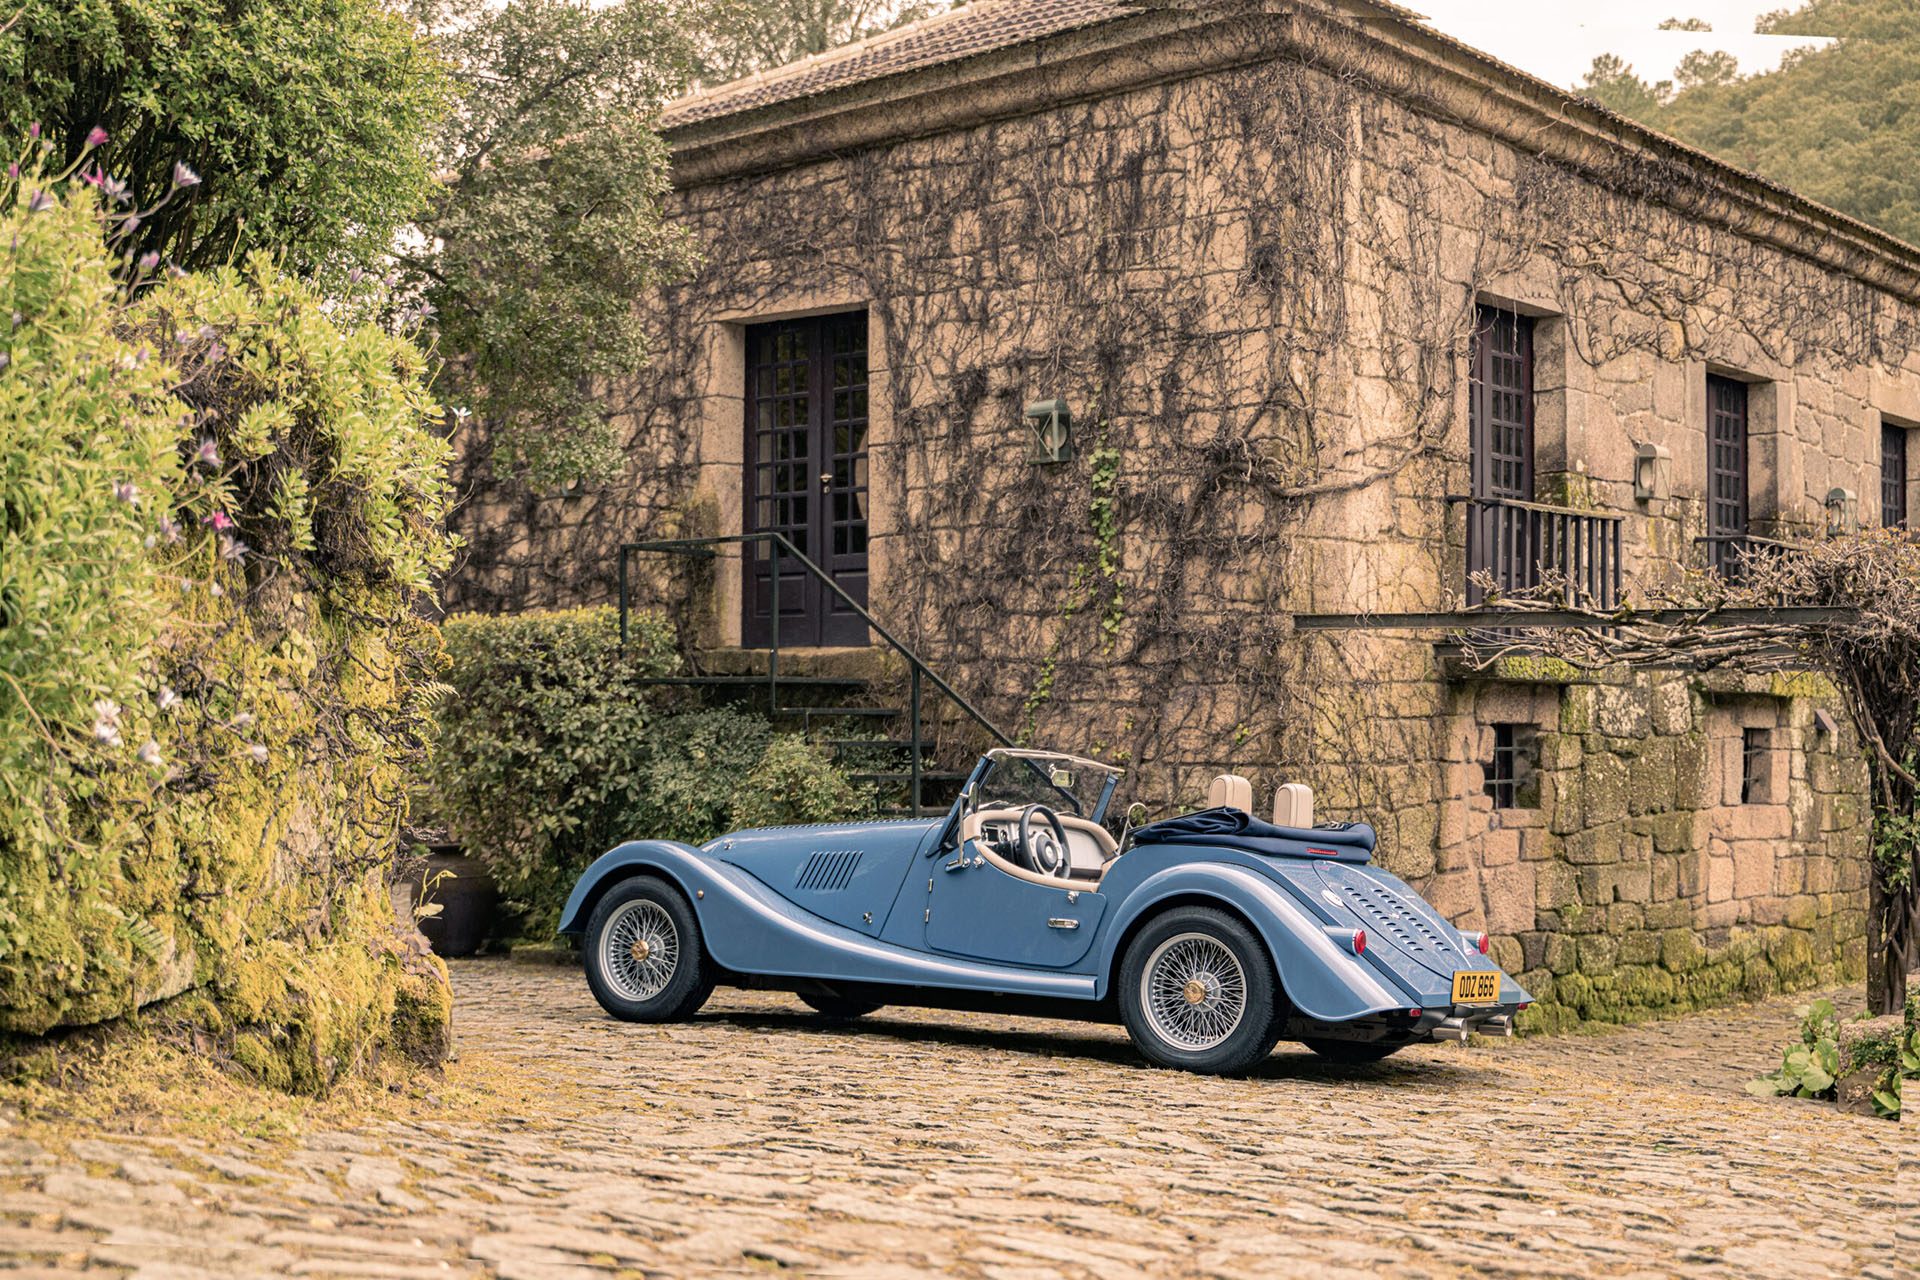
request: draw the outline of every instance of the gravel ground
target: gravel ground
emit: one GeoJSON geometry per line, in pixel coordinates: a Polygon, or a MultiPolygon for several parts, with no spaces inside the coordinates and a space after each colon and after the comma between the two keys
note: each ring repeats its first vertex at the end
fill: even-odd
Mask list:
{"type": "Polygon", "coordinates": [[[31,1118],[0,1127],[0,1265],[29,1274],[589,1277],[730,1274],[1061,1276],[1513,1275],[1518,1276],[1920,1276],[1920,1127],[1842,1115],[1825,1105],[1748,1098],[1741,1083],[1772,1066],[1795,1024],[1789,999],[1598,1035],[1409,1050],[1380,1066],[1338,1069],[1286,1044],[1250,1079],[1209,1079],[1145,1068],[1116,1028],[917,1011],[883,1012],[850,1027],[826,1027],[789,996],[721,991],[693,1024],[637,1028],[602,1017],[577,971],[482,960],[455,964],[462,1067],[511,1072],[529,1092],[482,1123],[433,1116],[312,1130],[296,1140],[196,1140],[105,1132],[56,1145],[34,1139],[31,1118]]]}

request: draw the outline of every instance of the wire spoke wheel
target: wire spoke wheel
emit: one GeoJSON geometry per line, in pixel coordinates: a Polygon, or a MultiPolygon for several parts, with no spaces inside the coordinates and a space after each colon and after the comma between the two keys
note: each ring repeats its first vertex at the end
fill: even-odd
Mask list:
{"type": "Polygon", "coordinates": [[[622,904],[607,921],[601,935],[600,968],[606,981],[622,999],[639,1002],[655,999],[665,990],[674,977],[680,954],[679,936],[670,914],[658,903],[642,897],[622,904]]]}
{"type": "Polygon", "coordinates": [[[1203,1052],[1223,1044],[1240,1025],[1248,1009],[1247,975],[1238,958],[1219,938],[1193,931],[1169,938],[1157,947],[1144,965],[1140,981],[1141,1005],[1154,1032],[1168,1044],[1188,1052],[1203,1052]]]}

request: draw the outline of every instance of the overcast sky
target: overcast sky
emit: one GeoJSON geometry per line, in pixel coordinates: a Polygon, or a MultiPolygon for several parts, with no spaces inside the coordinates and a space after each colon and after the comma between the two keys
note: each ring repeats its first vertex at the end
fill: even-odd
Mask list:
{"type": "Polygon", "coordinates": [[[1481,0],[1399,0],[1438,29],[1541,78],[1566,86],[1577,86],[1597,54],[1618,53],[1647,80],[1670,79],[1679,60],[1696,49],[1721,50],[1734,54],[1746,74],[1772,69],[1794,47],[1826,43],[1807,37],[1760,36],[1753,31],[1758,15],[1787,6],[1787,0],[1602,0],[1528,0],[1520,4],[1481,0]],[[1700,18],[1711,25],[1712,32],[1661,31],[1658,24],[1667,18],[1700,18]]]}

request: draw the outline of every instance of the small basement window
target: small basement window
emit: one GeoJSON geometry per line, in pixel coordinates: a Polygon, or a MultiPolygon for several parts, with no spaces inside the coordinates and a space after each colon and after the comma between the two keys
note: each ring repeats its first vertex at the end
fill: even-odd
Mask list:
{"type": "Polygon", "coordinates": [[[1486,795],[1492,796],[1494,809],[1530,809],[1539,807],[1539,791],[1536,773],[1538,738],[1536,726],[1516,723],[1493,724],[1493,746],[1491,759],[1484,765],[1486,795]]]}
{"type": "Polygon", "coordinates": [[[1770,746],[1770,731],[1763,727],[1748,727],[1743,730],[1742,751],[1741,804],[1767,803],[1767,769],[1770,746]]]}

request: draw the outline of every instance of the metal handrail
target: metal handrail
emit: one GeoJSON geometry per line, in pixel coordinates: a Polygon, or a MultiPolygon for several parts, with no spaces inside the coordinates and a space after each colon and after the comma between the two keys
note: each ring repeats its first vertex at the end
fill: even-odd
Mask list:
{"type": "Polygon", "coordinates": [[[715,546],[767,542],[770,547],[770,623],[768,675],[769,710],[779,713],[778,678],[780,643],[779,588],[781,555],[790,556],[857,614],[874,633],[907,661],[910,673],[910,805],[916,817],[920,814],[923,743],[922,726],[922,680],[926,679],[1002,746],[1014,746],[1013,740],[987,718],[781,532],[763,532],[651,541],[622,544],[619,550],[619,645],[623,657],[628,644],[630,607],[629,557],[638,552],[681,554],[713,558],[715,546]]]}
{"type": "Polygon", "coordinates": [[[1501,496],[1479,496],[1459,494],[1447,494],[1443,499],[1446,504],[1453,505],[1464,503],[1529,511],[1546,514],[1568,516],[1611,521],[1624,521],[1624,514],[1598,509],[1584,509],[1560,506],[1501,496]]]}

